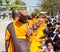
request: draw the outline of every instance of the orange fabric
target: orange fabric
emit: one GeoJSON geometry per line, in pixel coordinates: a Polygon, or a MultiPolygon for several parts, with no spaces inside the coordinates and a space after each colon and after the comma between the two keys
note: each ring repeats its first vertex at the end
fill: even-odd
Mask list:
{"type": "Polygon", "coordinates": [[[29,27],[32,28],[33,23],[32,20],[28,20],[29,27]]]}
{"type": "Polygon", "coordinates": [[[27,28],[26,24],[20,23],[22,22],[17,21],[15,22],[14,20],[14,27],[16,34],[16,36],[17,38],[26,39],[27,28]]]}
{"type": "MultiPolygon", "coordinates": [[[[16,35],[17,38],[27,39],[26,38],[27,29],[26,24],[24,24],[20,22],[14,20],[13,22],[16,35]]],[[[10,44],[9,45],[8,52],[14,52],[14,45],[12,39],[13,38],[10,38],[11,36],[8,30],[6,28],[5,40],[9,40],[10,39],[10,44]]]]}
{"type": "Polygon", "coordinates": [[[9,48],[8,47],[8,52],[14,52],[14,47],[13,43],[12,38],[10,38],[10,34],[8,30],[6,28],[5,40],[9,40],[10,39],[9,48]]]}

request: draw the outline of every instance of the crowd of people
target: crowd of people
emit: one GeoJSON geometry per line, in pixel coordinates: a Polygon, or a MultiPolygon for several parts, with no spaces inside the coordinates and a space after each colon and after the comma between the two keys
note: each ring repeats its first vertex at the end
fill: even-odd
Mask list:
{"type": "Polygon", "coordinates": [[[53,17],[49,17],[45,16],[46,15],[32,13],[31,15],[28,15],[28,12],[25,10],[16,10],[16,9],[12,11],[12,14],[13,22],[12,22],[7,26],[5,36],[5,42],[6,52],[60,52],[60,18],[53,17]]]}

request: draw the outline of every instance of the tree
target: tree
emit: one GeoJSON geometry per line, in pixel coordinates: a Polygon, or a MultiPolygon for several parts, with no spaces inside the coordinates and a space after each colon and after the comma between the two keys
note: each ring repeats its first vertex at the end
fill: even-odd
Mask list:
{"type": "Polygon", "coordinates": [[[0,7],[2,4],[2,0],[0,0],[0,7]]]}
{"type": "Polygon", "coordinates": [[[10,1],[11,0],[5,0],[7,7],[9,5],[10,1]]]}
{"type": "Polygon", "coordinates": [[[34,13],[40,14],[38,13],[40,13],[40,10],[39,9],[35,9],[34,13]]]}
{"type": "Polygon", "coordinates": [[[58,12],[60,9],[60,3],[59,5],[60,1],[60,0],[42,0],[41,8],[43,11],[52,12],[58,12]]]}
{"type": "Polygon", "coordinates": [[[27,5],[25,3],[20,0],[14,0],[14,2],[10,3],[11,0],[5,0],[6,4],[5,6],[10,10],[15,9],[19,9],[20,5],[21,6],[27,5]]]}
{"type": "Polygon", "coordinates": [[[25,3],[20,0],[16,0],[11,4],[12,8],[11,9],[15,8],[18,9],[19,9],[20,5],[21,6],[27,5],[25,3]]]}
{"type": "Polygon", "coordinates": [[[12,0],[5,0],[6,4],[5,7],[6,5],[6,10],[9,10],[10,2],[12,0]]]}
{"type": "Polygon", "coordinates": [[[18,5],[25,5],[25,3],[20,0],[15,0],[15,4],[18,5]]]}

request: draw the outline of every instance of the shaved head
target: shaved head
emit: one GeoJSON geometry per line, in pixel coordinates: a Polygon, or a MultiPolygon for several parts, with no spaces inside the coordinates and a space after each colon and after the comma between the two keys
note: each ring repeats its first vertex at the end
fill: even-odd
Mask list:
{"type": "Polygon", "coordinates": [[[15,17],[20,17],[20,15],[19,10],[14,9],[13,11],[12,9],[12,18],[15,19],[15,17]]]}
{"type": "Polygon", "coordinates": [[[21,10],[21,12],[24,16],[28,15],[28,12],[25,10],[21,10]]]}
{"type": "Polygon", "coordinates": [[[26,23],[28,18],[28,16],[27,18],[28,12],[25,10],[21,10],[20,13],[20,21],[24,23],[26,23]]]}

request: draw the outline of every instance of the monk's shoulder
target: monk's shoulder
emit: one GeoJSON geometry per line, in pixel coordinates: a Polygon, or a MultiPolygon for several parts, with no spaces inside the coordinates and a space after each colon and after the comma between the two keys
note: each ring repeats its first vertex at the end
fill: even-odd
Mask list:
{"type": "Polygon", "coordinates": [[[11,26],[13,23],[13,22],[9,23],[9,25],[8,23],[7,28],[11,26]]]}

